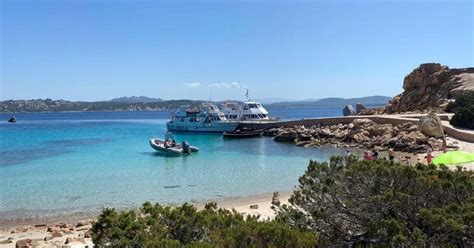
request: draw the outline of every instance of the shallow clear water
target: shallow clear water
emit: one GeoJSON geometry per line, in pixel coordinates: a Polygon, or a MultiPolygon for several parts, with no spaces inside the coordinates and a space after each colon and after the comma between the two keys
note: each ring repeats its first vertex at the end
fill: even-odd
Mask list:
{"type": "MultiPolygon", "coordinates": [[[[225,140],[219,134],[198,134],[180,133],[174,134],[178,141],[186,140],[201,150],[196,154],[180,157],[168,157],[157,154],[147,145],[150,138],[164,136],[167,113],[147,112],[149,113],[101,113],[17,114],[18,122],[14,124],[4,122],[0,123],[0,217],[15,216],[20,213],[47,211],[57,213],[76,211],[96,211],[105,206],[114,207],[133,207],[141,205],[145,201],[157,201],[163,203],[195,202],[204,200],[253,195],[291,189],[296,185],[298,179],[304,172],[310,159],[324,161],[332,154],[342,154],[341,149],[329,148],[302,148],[289,144],[276,143],[269,138],[259,138],[236,140],[225,140]]],[[[10,115],[1,114],[0,118],[5,119],[10,115]]]]}

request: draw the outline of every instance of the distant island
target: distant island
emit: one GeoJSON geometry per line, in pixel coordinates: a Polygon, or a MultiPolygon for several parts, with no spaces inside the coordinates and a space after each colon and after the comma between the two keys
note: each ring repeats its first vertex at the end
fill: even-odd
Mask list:
{"type": "Polygon", "coordinates": [[[369,97],[353,98],[337,98],[333,97],[329,98],[325,98],[317,100],[290,101],[280,102],[275,102],[266,106],[273,107],[284,107],[288,108],[301,107],[338,107],[342,108],[347,105],[355,105],[361,103],[367,106],[380,106],[385,105],[393,98],[386,96],[367,96],[369,97]]]}
{"type": "Polygon", "coordinates": [[[8,100],[0,102],[0,113],[36,112],[84,112],[88,111],[92,112],[111,111],[157,111],[173,109],[183,105],[191,105],[198,104],[204,101],[184,100],[174,100],[141,102],[137,102],[135,97],[128,98],[118,98],[108,101],[99,101],[93,102],[75,101],[44,99],[22,100],[8,100]],[[123,101],[118,101],[118,99],[123,99],[123,101]]]}
{"type": "MultiPolygon", "coordinates": [[[[205,101],[202,100],[164,100],[160,98],[153,98],[142,96],[133,96],[129,97],[121,97],[106,101],[99,101],[91,102],[44,99],[20,100],[8,100],[0,102],[0,112],[4,113],[27,112],[62,112],[85,111],[157,111],[175,109],[183,105],[197,105],[205,101]]],[[[367,106],[379,106],[387,104],[391,98],[384,96],[369,96],[371,97],[353,98],[348,99],[338,98],[326,98],[317,100],[289,101],[269,104],[266,106],[273,107],[337,107],[341,108],[348,104],[352,104],[361,103],[367,106]]]]}

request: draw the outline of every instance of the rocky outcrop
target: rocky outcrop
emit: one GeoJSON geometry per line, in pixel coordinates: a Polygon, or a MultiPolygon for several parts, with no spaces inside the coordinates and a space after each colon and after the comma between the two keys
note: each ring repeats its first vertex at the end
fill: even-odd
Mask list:
{"type": "Polygon", "coordinates": [[[441,149],[442,145],[442,140],[434,137],[429,137],[420,131],[418,125],[407,123],[397,125],[387,124],[378,124],[371,120],[367,119],[356,119],[346,125],[342,124],[327,126],[316,125],[309,127],[301,126],[274,128],[264,131],[261,135],[274,137],[275,141],[293,142],[295,145],[305,147],[318,147],[322,144],[329,144],[338,147],[354,147],[384,150],[391,148],[397,151],[416,153],[421,153],[425,151],[428,143],[432,145],[434,149],[441,149]]]}
{"type": "Polygon", "coordinates": [[[356,114],[360,114],[362,111],[367,109],[367,108],[364,104],[360,103],[357,103],[356,106],[356,114]]]}
{"type": "Polygon", "coordinates": [[[281,132],[276,135],[273,139],[277,142],[294,142],[297,137],[298,137],[297,133],[293,131],[288,131],[290,132],[281,132]]]}
{"type": "Polygon", "coordinates": [[[444,133],[441,120],[438,115],[435,114],[437,113],[432,112],[427,115],[420,118],[418,125],[420,131],[424,134],[428,136],[435,137],[443,137],[444,133]]]}
{"type": "Polygon", "coordinates": [[[355,112],[352,105],[346,105],[343,109],[342,111],[344,116],[348,116],[356,114],[355,113],[355,112]]]}
{"type": "Polygon", "coordinates": [[[436,63],[422,64],[405,77],[403,84],[404,91],[399,95],[395,96],[383,110],[384,113],[420,112],[426,112],[431,111],[442,112],[445,108],[448,102],[463,92],[469,90],[474,90],[474,68],[450,69],[446,66],[436,63]]]}

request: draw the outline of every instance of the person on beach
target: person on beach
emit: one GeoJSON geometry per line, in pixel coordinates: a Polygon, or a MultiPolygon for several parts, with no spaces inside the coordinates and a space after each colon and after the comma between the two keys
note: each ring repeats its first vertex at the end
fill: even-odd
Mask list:
{"type": "Polygon", "coordinates": [[[370,161],[371,159],[372,161],[372,155],[370,151],[364,151],[364,160],[370,161]]]}
{"type": "Polygon", "coordinates": [[[390,148],[388,151],[388,153],[389,161],[393,162],[395,157],[395,153],[393,149],[394,148],[390,148]]]}
{"type": "Polygon", "coordinates": [[[349,149],[347,149],[346,152],[346,157],[350,157],[351,155],[351,153],[349,149]]]}
{"type": "Polygon", "coordinates": [[[427,154],[425,157],[427,161],[428,164],[431,164],[433,156],[432,155],[432,146],[429,144],[428,143],[427,154]]]}
{"type": "Polygon", "coordinates": [[[372,152],[372,159],[374,160],[378,159],[378,155],[379,155],[377,150],[374,148],[372,152]]]}

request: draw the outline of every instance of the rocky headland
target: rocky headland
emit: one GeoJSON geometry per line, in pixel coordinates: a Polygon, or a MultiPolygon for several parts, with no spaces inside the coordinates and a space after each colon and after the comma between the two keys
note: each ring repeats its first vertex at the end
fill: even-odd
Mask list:
{"type": "Polygon", "coordinates": [[[399,113],[413,111],[429,112],[430,111],[443,112],[449,102],[464,91],[474,90],[474,68],[458,68],[451,69],[447,66],[442,65],[438,63],[421,64],[404,78],[403,85],[404,92],[394,97],[384,109],[384,113],[399,113]]]}
{"type": "Polygon", "coordinates": [[[433,112],[441,113],[445,111],[449,102],[453,100],[462,93],[466,91],[474,91],[474,67],[464,68],[455,68],[451,69],[447,66],[436,63],[425,63],[416,68],[406,76],[403,81],[403,92],[392,98],[386,106],[381,108],[367,108],[363,105],[359,106],[355,109],[351,106],[346,106],[343,111],[343,115],[365,115],[384,114],[407,113],[424,113],[433,112]]]}

